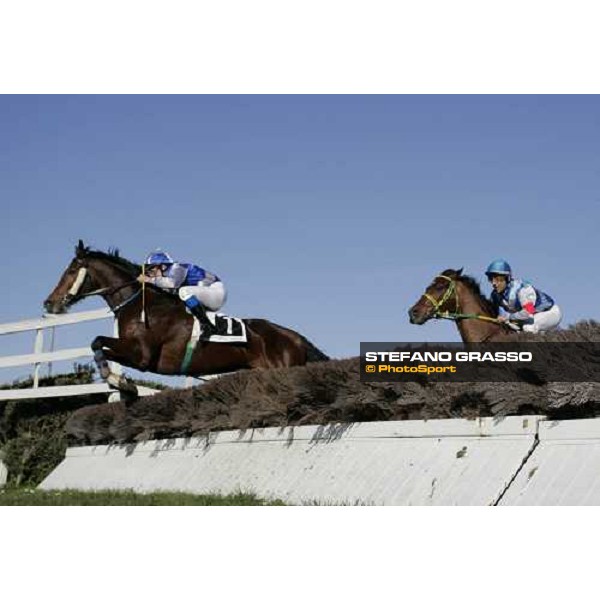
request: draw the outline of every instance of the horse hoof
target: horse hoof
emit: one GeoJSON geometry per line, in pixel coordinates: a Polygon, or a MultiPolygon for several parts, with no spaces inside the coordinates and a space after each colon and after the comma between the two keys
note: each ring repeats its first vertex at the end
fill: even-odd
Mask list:
{"type": "Polygon", "coordinates": [[[124,376],[121,376],[119,380],[119,389],[126,394],[134,396],[137,398],[138,394],[138,390],[136,385],[124,376]]]}
{"type": "Polygon", "coordinates": [[[129,407],[136,403],[139,398],[137,394],[133,394],[125,392],[121,396],[121,398],[126,407],[129,407]]]}
{"type": "Polygon", "coordinates": [[[123,376],[118,376],[112,373],[107,377],[106,381],[111,387],[115,388],[121,392],[130,395],[137,397],[138,395],[138,390],[136,385],[123,376]]]}
{"type": "Polygon", "coordinates": [[[138,397],[138,392],[137,387],[133,384],[127,381],[126,380],[125,385],[124,385],[120,388],[126,395],[135,397],[136,400],[138,397]]]}
{"type": "Polygon", "coordinates": [[[121,378],[113,373],[109,372],[109,373],[105,378],[103,374],[103,378],[109,386],[116,389],[120,389],[120,380],[121,378]]]}

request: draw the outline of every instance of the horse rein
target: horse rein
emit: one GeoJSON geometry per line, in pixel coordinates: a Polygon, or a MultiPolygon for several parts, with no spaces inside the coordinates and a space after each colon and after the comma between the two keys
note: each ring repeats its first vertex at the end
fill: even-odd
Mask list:
{"type": "MultiPolygon", "coordinates": [[[[426,293],[422,295],[433,304],[434,310],[432,317],[438,319],[447,319],[455,321],[463,319],[475,319],[494,323],[510,329],[514,331],[513,327],[507,323],[500,321],[496,318],[474,313],[460,313],[460,306],[457,288],[455,280],[445,275],[440,274],[436,278],[443,278],[450,282],[446,291],[439,301],[426,293]],[[441,307],[452,295],[453,293],[455,298],[456,312],[451,313],[447,310],[442,313],[441,307]]],[[[485,342],[495,334],[492,332],[479,341],[481,343],[485,342]]]]}
{"type": "Polygon", "coordinates": [[[457,288],[455,280],[445,275],[441,274],[435,278],[442,278],[448,280],[450,283],[443,296],[439,301],[425,292],[423,296],[432,303],[434,310],[432,317],[439,319],[447,319],[456,321],[462,319],[474,319],[481,320],[503,325],[503,323],[496,318],[474,313],[465,313],[445,311],[441,312],[441,307],[454,293],[456,310],[460,312],[460,305],[457,288]]]}

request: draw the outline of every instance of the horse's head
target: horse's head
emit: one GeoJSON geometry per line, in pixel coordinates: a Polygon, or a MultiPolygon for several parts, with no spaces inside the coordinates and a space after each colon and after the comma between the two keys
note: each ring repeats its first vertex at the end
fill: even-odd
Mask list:
{"type": "Polygon", "coordinates": [[[58,283],[52,292],[44,302],[44,308],[48,313],[57,314],[65,312],[71,306],[83,298],[85,294],[93,290],[95,283],[90,275],[89,268],[88,249],[80,239],[75,251],[75,257],[69,264],[63,273],[58,283]]]}
{"type": "Polygon", "coordinates": [[[439,314],[446,311],[453,312],[459,312],[457,285],[462,273],[462,268],[458,270],[448,269],[436,276],[420,298],[409,310],[409,318],[411,323],[420,325],[439,314]]]}

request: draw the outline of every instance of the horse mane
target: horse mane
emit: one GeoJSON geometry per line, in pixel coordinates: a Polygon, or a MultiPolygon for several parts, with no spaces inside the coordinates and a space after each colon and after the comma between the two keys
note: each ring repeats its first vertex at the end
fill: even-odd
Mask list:
{"type": "MultiPolygon", "coordinates": [[[[109,248],[108,252],[104,252],[99,250],[93,250],[86,246],[82,251],[86,258],[99,259],[107,262],[125,271],[135,279],[142,271],[142,266],[125,258],[120,255],[118,248],[109,248]]],[[[150,283],[146,286],[156,292],[156,300],[161,303],[166,302],[176,304],[181,304],[178,296],[173,294],[169,291],[161,288],[150,283]]]]}
{"type": "Polygon", "coordinates": [[[482,292],[479,283],[471,276],[462,274],[458,271],[448,269],[442,274],[452,277],[452,276],[466,286],[478,299],[484,308],[492,315],[497,318],[498,315],[498,307],[493,304],[482,292]]]}
{"type": "Polygon", "coordinates": [[[133,262],[121,256],[119,252],[118,248],[109,248],[109,252],[105,252],[98,250],[92,250],[89,248],[85,248],[85,256],[89,258],[103,260],[112,264],[126,271],[130,274],[135,277],[141,273],[142,269],[141,265],[133,262]]]}

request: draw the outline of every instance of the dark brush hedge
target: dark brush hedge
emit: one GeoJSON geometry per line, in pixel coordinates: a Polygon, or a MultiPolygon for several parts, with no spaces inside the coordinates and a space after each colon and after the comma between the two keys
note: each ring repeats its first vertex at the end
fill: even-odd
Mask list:
{"type": "MultiPolygon", "coordinates": [[[[72,444],[126,443],[161,438],[192,436],[218,430],[292,426],[308,424],[346,423],[359,421],[481,417],[532,414],[547,415],[551,419],[592,417],[600,414],[600,384],[592,383],[439,383],[363,383],[359,376],[359,358],[355,357],[291,368],[239,372],[191,389],[169,390],[150,397],[144,397],[128,405],[117,403],[83,408],[75,412],[67,423],[67,431],[72,444]]],[[[544,336],[544,341],[559,341],[600,342],[600,322],[583,321],[568,328],[544,336]]]]}

